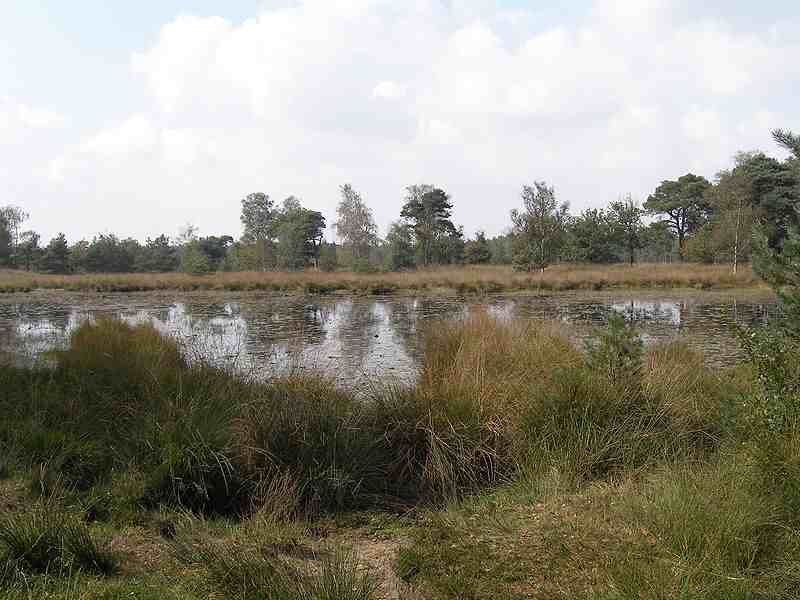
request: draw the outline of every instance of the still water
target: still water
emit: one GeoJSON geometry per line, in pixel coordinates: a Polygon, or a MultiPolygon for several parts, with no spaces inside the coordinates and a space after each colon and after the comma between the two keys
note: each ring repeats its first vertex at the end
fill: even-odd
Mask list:
{"type": "Polygon", "coordinates": [[[621,312],[638,327],[646,344],[678,339],[703,352],[709,365],[729,366],[742,357],[731,328],[734,323],[749,326],[762,326],[775,310],[775,299],[767,293],[679,292],[623,292],[467,297],[446,296],[400,297],[286,296],[216,292],[210,293],[111,294],[97,295],[38,293],[0,297],[0,357],[25,362],[67,342],[70,331],[86,319],[112,315],[132,323],[148,322],[179,339],[192,356],[221,363],[264,377],[290,369],[320,369],[349,385],[358,385],[376,377],[413,378],[420,360],[422,331],[443,319],[458,319],[481,309],[502,318],[559,320],[571,324],[569,331],[578,344],[606,321],[612,311],[621,312]]]}

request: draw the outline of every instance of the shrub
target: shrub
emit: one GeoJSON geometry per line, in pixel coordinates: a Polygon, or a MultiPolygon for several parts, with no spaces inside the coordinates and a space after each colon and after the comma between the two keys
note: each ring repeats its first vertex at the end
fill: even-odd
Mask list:
{"type": "Polygon", "coordinates": [[[748,379],[738,380],[729,373],[715,372],[706,366],[703,356],[678,341],[653,347],[647,354],[642,377],[642,392],[653,413],[663,415],[668,422],[673,433],[681,441],[699,448],[711,449],[717,446],[727,427],[724,419],[738,419],[739,404],[743,395],[750,392],[748,379]]]}
{"type": "Polygon", "coordinates": [[[502,322],[485,315],[476,315],[463,322],[440,325],[426,338],[424,364],[418,385],[413,389],[380,398],[377,403],[388,443],[397,459],[393,472],[397,481],[405,476],[417,483],[424,496],[442,500],[515,478],[521,473],[537,478],[555,468],[575,484],[629,468],[639,468],[658,461],[697,455],[713,445],[718,428],[720,395],[717,381],[693,355],[673,350],[660,350],[677,371],[690,365],[699,382],[687,392],[694,398],[712,390],[713,394],[703,410],[691,412],[683,389],[669,387],[662,377],[674,377],[673,371],[659,372],[651,362],[643,366],[639,348],[630,329],[616,322],[604,337],[595,354],[587,360],[554,326],[520,321],[502,322]]]}
{"type": "Polygon", "coordinates": [[[426,336],[423,370],[416,388],[388,397],[381,406],[388,421],[384,426],[395,455],[402,460],[398,468],[417,482],[423,495],[436,500],[447,499],[508,480],[517,472],[526,444],[520,437],[520,416],[533,399],[530,392],[544,390],[554,386],[554,373],[558,366],[580,362],[580,356],[565,339],[546,326],[524,322],[502,323],[486,315],[477,315],[462,322],[440,325],[426,336]]]}
{"type": "Polygon", "coordinates": [[[613,380],[621,379],[626,381],[636,377],[641,370],[643,351],[643,344],[634,327],[626,323],[625,318],[617,312],[612,312],[609,317],[607,327],[598,331],[597,341],[586,344],[587,362],[590,367],[602,372],[613,380]]]}
{"type": "Polygon", "coordinates": [[[53,353],[61,375],[85,378],[87,374],[91,374],[94,399],[108,401],[108,408],[117,409],[109,417],[129,416],[124,413],[139,408],[125,404],[123,400],[135,398],[145,399],[148,393],[155,392],[157,398],[162,395],[160,388],[172,389],[177,385],[180,375],[188,368],[177,342],[159,333],[152,325],[144,324],[133,326],[115,319],[103,319],[93,323],[85,323],[72,332],[68,349],[53,353]]]}
{"type": "Polygon", "coordinates": [[[241,507],[239,500],[243,484],[241,479],[225,450],[205,440],[200,432],[192,431],[188,436],[163,440],[159,449],[160,461],[150,473],[143,497],[145,504],[152,507],[162,504],[184,508],[201,513],[216,514],[227,514],[239,512],[241,507]]]}
{"type": "Polygon", "coordinates": [[[61,432],[49,432],[37,431],[38,437],[35,433],[30,441],[32,446],[40,445],[39,449],[30,453],[36,461],[32,469],[33,474],[32,487],[34,492],[43,496],[49,496],[57,487],[62,486],[79,491],[85,491],[96,485],[111,469],[111,459],[108,452],[97,442],[87,439],[77,439],[61,432]]]}

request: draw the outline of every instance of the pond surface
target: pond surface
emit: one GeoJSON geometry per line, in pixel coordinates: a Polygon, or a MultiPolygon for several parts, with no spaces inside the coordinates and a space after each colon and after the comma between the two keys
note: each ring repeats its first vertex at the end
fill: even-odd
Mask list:
{"type": "Polygon", "coordinates": [[[268,294],[215,292],[94,295],[44,292],[0,297],[0,355],[24,361],[67,343],[69,332],[86,319],[111,315],[133,323],[148,322],[180,339],[190,354],[263,376],[284,372],[289,368],[321,369],[346,384],[358,385],[376,377],[413,378],[418,367],[421,347],[420,333],[441,319],[459,319],[481,309],[502,318],[542,319],[568,322],[576,344],[604,324],[612,311],[621,312],[638,327],[646,344],[677,338],[702,351],[710,365],[729,366],[741,359],[741,352],[731,329],[733,323],[760,327],[775,310],[775,299],[767,292],[625,292],[617,292],[469,297],[443,296],[402,297],[282,296],[268,294]]]}

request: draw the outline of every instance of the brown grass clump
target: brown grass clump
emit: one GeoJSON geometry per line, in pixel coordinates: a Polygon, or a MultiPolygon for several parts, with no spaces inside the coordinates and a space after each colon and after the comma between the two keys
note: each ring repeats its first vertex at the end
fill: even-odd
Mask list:
{"type": "Polygon", "coordinates": [[[524,454],[524,414],[542,391],[551,387],[558,368],[578,364],[579,353],[549,326],[527,322],[502,323],[486,315],[476,315],[462,322],[441,324],[426,337],[424,366],[418,383],[413,389],[388,391],[375,397],[375,416],[378,428],[383,430],[395,457],[394,469],[398,478],[409,477],[416,480],[421,496],[436,500],[445,500],[509,480],[518,473],[524,454]]]}
{"type": "Polygon", "coordinates": [[[367,274],[343,271],[330,273],[310,271],[289,272],[220,272],[208,275],[193,275],[181,273],[146,273],[57,275],[5,270],[0,272],[0,292],[23,292],[39,289],[61,289],[73,291],[123,292],[169,290],[221,290],[244,291],[254,290],[299,293],[329,293],[338,291],[371,294],[449,290],[458,293],[487,293],[525,291],[551,291],[641,288],[681,288],[714,289],[754,287],[763,285],[750,268],[744,265],[735,276],[727,265],[682,264],[584,265],[566,264],[550,267],[543,273],[523,273],[506,266],[467,266],[421,269],[416,271],[367,274]]]}
{"type": "Polygon", "coordinates": [[[500,321],[487,315],[476,315],[462,322],[440,325],[426,337],[424,366],[416,387],[403,393],[384,395],[376,399],[378,430],[382,430],[397,459],[395,474],[411,474],[423,496],[443,500],[522,477],[537,480],[555,473],[570,486],[664,461],[699,456],[715,446],[720,436],[720,414],[738,391],[708,371],[697,356],[683,349],[664,348],[654,351],[671,357],[670,366],[662,369],[646,362],[629,376],[622,377],[590,364],[556,326],[534,322],[500,321]]]}

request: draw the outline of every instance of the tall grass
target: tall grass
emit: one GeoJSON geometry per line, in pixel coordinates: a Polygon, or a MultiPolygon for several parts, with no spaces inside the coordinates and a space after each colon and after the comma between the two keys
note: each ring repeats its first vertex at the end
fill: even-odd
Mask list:
{"type": "Polygon", "coordinates": [[[800,545],[800,536],[785,512],[780,500],[761,485],[761,474],[745,453],[720,455],[707,464],[679,465],[653,475],[637,493],[622,498],[616,510],[616,519],[648,533],[654,541],[648,555],[623,556],[610,567],[608,598],[702,598],[706,599],[794,598],[800,583],[800,572],[796,558],[800,545]]]}
{"type": "Polygon", "coordinates": [[[18,465],[33,470],[35,485],[43,493],[58,484],[79,491],[108,484],[116,474],[133,468],[144,477],[141,501],[145,506],[172,505],[203,513],[242,514],[261,508],[278,492],[288,497],[276,510],[313,514],[327,511],[445,500],[518,478],[556,469],[576,482],[665,459],[690,456],[714,445],[722,400],[729,391],[685,349],[658,350],[664,358],[650,358],[639,377],[623,380],[590,364],[562,332],[552,326],[528,322],[501,322],[483,314],[461,322],[440,325],[425,338],[423,367],[417,384],[409,387],[375,387],[371,396],[358,397],[317,376],[294,376],[265,383],[250,382],[202,364],[188,364],[176,343],[145,325],[133,327],[114,320],[83,325],[74,332],[69,348],[54,355],[54,368],[0,368],[0,407],[8,417],[0,428],[0,442],[11,447],[18,465]]]}
{"type": "Polygon", "coordinates": [[[750,287],[763,285],[749,267],[743,267],[734,275],[728,266],[688,264],[589,265],[564,264],[550,267],[543,273],[522,273],[503,266],[444,267],[405,272],[368,274],[349,272],[223,272],[201,276],[178,273],[145,273],[53,275],[18,271],[0,270],[0,292],[22,292],[37,289],[53,289],[79,291],[125,292],[163,290],[229,290],[242,291],[255,290],[310,293],[327,293],[339,291],[373,294],[382,294],[404,291],[420,292],[446,289],[461,293],[487,293],[507,291],[535,291],[594,290],[628,288],[658,288],[691,287],[700,289],[750,287]]]}
{"type": "MultiPolygon", "coordinates": [[[[505,481],[522,474],[534,477],[555,468],[577,483],[612,472],[643,466],[654,461],[695,455],[713,443],[718,431],[719,409],[732,392],[701,366],[699,370],[707,378],[704,398],[716,408],[700,415],[680,398],[692,389],[690,378],[697,377],[698,358],[685,350],[654,350],[674,353],[676,361],[684,365],[685,376],[669,372],[669,383],[653,367],[660,361],[649,358],[637,378],[620,378],[616,372],[600,370],[570,344],[566,335],[551,326],[533,322],[499,322],[487,315],[477,316],[460,323],[441,326],[427,340],[424,366],[419,384],[412,395],[416,433],[424,439],[422,480],[433,490],[446,497],[505,481]],[[674,386],[672,394],[664,394],[658,383],[674,386]]],[[[408,420],[398,423],[407,428],[408,420]]]]}

